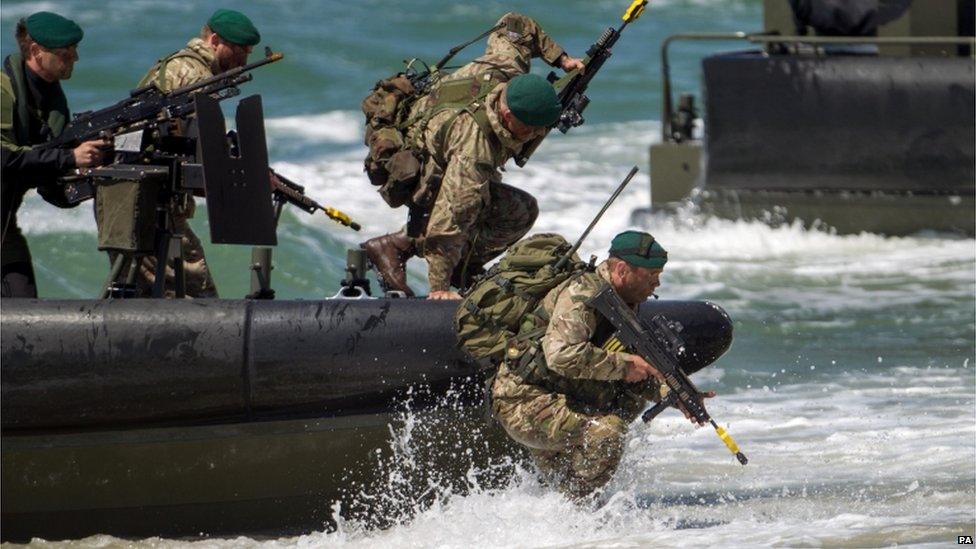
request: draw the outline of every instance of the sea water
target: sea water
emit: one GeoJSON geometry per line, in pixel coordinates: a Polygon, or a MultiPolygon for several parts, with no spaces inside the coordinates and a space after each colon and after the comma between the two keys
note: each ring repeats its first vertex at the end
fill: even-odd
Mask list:
{"type": "MultiPolygon", "coordinates": [[[[669,34],[685,31],[756,31],[762,26],[761,1],[673,0],[653,2],[644,17],[629,27],[591,90],[585,126],[550,136],[523,170],[510,165],[504,180],[536,195],[541,211],[535,230],[559,232],[574,240],[633,164],[642,169],[582,247],[583,256],[603,255],[614,233],[630,228],[648,229],[669,249],[670,258],[659,294],[664,298],[709,300],[724,307],[734,321],[735,342],[724,358],[695,376],[700,387],[718,391],[708,410],[734,436],[751,463],[741,467],[709,428],[695,428],[673,411],[631,429],[623,463],[599,508],[580,508],[540,484],[521,466],[506,486],[471,490],[464,496],[442,493],[432,503],[410,509],[388,529],[374,529],[368,521],[340,520],[337,529],[277,540],[204,540],[194,546],[486,547],[803,546],[955,545],[957,535],[973,535],[976,518],[976,356],[976,240],[951,235],[922,233],[901,238],[873,234],[837,235],[828,230],[707,218],[689,208],[674,215],[632,215],[649,204],[648,146],[660,139],[660,42],[669,34]]],[[[580,55],[607,25],[617,25],[626,1],[440,2],[434,0],[335,2],[233,2],[258,24],[265,44],[285,53],[285,61],[260,69],[242,91],[263,94],[271,164],[305,186],[310,197],[348,213],[365,228],[359,233],[288,207],[280,225],[273,284],[280,298],[323,298],[334,294],[343,275],[346,248],[401,226],[405,212],[387,208],[362,174],[362,120],[357,104],[376,80],[397,71],[405,57],[436,61],[449,47],[473,37],[509,9],[535,16],[573,55],[580,55]]],[[[124,97],[157,58],[181,47],[221,2],[98,1],[4,2],[0,15],[3,55],[12,52],[15,19],[43,8],[74,18],[86,29],[74,75],[64,86],[74,111],[103,107],[124,97]]],[[[43,298],[93,298],[108,271],[108,260],[97,250],[90,202],[72,210],[58,210],[30,195],[18,216],[31,246],[43,298]]],[[[201,235],[222,297],[239,298],[249,291],[249,248],[209,245],[204,203],[201,199],[193,227],[201,235]]],[[[675,90],[697,91],[701,55],[744,45],[681,45],[672,49],[675,90]]],[[[130,541],[100,536],[60,545],[71,547],[183,547],[190,542],[154,539],[130,541]]],[[[394,434],[401,451],[409,453],[415,433],[407,416],[394,434]]],[[[425,291],[423,262],[411,262],[410,284],[425,291]]],[[[462,62],[480,53],[477,44],[457,57],[462,62]]]]}

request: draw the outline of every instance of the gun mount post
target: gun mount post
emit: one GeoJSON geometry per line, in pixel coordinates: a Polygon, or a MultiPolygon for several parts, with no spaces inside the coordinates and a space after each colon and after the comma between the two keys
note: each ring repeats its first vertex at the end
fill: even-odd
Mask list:
{"type": "Polygon", "coordinates": [[[361,249],[347,249],[347,256],[346,277],[341,283],[341,290],[333,297],[340,298],[364,298],[372,295],[369,281],[367,277],[367,261],[365,251],[361,249]]]}
{"type": "Polygon", "coordinates": [[[275,291],[271,288],[271,272],[273,269],[273,251],[272,247],[256,246],[252,248],[250,269],[251,271],[251,293],[246,296],[249,299],[274,299],[275,295],[275,291]]]}

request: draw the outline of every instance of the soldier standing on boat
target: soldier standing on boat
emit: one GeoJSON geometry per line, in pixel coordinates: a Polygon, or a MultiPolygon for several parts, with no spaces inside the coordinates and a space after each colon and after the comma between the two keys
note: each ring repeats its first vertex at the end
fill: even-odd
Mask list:
{"type": "Polygon", "coordinates": [[[530,318],[523,322],[519,338],[512,340],[492,386],[491,411],[511,438],[527,448],[542,473],[570,497],[582,498],[607,484],[621,460],[628,425],[638,417],[649,401],[660,401],[662,374],[642,357],[625,352],[613,336],[615,328],[586,302],[609,283],[622,299],[635,309],[654,293],[667,260],[667,252],[650,234],[627,230],[612,240],[608,258],[593,271],[573,277],[550,291],[530,318]]]}
{"type": "MultiPolygon", "coordinates": [[[[226,9],[217,9],[201,30],[200,36],[190,40],[184,48],[158,61],[140,81],[138,87],[153,85],[166,92],[194,84],[228,70],[246,65],[253,47],[260,42],[260,34],[249,18],[238,11],[226,9]]],[[[185,195],[185,202],[177,205],[172,212],[175,232],[182,234],[181,243],[187,296],[197,298],[217,298],[218,293],[209,269],[201,242],[192,230],[188,222],[195,212],[195,202],[191,196],[185,195]]],[[[143,257],[139,267],[136,282],[139,296],[149,296],[155,280],[156,260],[152,255],[143,257]]],[[[172,264],[166,267],[165,293],[168,298],[174,296],[175,272],[172,264]]],[[[115,262],[117,252],[109,252],[110,264],[115,262]]]]}
{"type": "Polygon", "coordinates": [[[16,214],[27,191],[33,188],[48,202],[62,208],[71,207],[56,179],[72,169],[98,165],[111,156],[111,143],[97,140],[82,143],[73,149],[53,149],[39,150],[32,147],[60,135],[69,119],[69,109],[60,81],[69,79],[78,58],[77,47],[84,33],[74,21],[54,13],[41,11],[20,20],[16,26],[15,35],[19,52],[6,57],[0,79],[0,140],[2,147],[2,240],[0,246],[2,261],[2,284],[0,294],[4,297],[37,297],[36,283],[28,244],[17,223],[16,214]]]}
{"type": "Polygon", "coordinates": [[[543,78],[528,74],[531,58],[538,57],[563,70],[584,69],[582,60],[571,57],[529,17],[511,12],[502,17],[489,37],[485,54],[438,82],[430,94],[414,102],[408,119],[415,122],[406,130],[406,137],[425,160],[420,170],[420,182],[411,205],[411,220],[403,230],[372,239],[362,244],[385,289],[413,294],[406,282],[405,263],[416,254],[428,260],[429,299],[456,299],[460,296],[450,288],[467,288],[473,276],[481,273],[481,267],[527,233],[538,215],[536,200],[526,192],[501,183],[500,168],[528,142],[547,130],[558,118],[562,109],[553,87],[543,78]],[[461,103],[442,97],[452,84],[477,97],[461,103]]]}

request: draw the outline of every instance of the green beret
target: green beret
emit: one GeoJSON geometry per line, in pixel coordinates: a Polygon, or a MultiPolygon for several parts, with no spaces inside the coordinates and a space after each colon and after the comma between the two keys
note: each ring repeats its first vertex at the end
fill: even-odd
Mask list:
{"type": "Polygon", "coordinates": [[[249,18],[242,13],[234,10],[224,9],[218,9],[212,15],[207,24],[215,33],[225,40],[240,46],[254,46],[260,42],[260,34],[249,18]]]}
{"type": "Polygon", "coordinates": [[[611,243],[609,255],[620,259],[633,266],[657,269],[662,269],[667,261],[667,251],[648,233],[636,231],[626,231],[615,236],[611,243]]]}
{"type": "Polygon", "coordinates": [[[41,11],[33,14],[25,19],[25,25],[27,32],[34,41],[43,46],[50,49],[63,48],[73,46],[82,40],[84,34],[82,29],[73,21],[57,14],[45,11],[41,11]]]}
{"type": "Polygon", "coordinates": [[[531,74],[523,74],[511,80],[507,85],[506,102],[509,108],[518,120],[526,125],[540,127],[548,127],[555,123],[559,118],[562,108],[555,91],[551,84],[544,78],[531,74]]]}

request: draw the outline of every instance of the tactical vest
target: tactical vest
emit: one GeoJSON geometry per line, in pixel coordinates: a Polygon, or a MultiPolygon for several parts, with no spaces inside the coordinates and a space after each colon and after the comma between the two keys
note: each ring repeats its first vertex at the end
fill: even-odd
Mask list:
{"type": "MultiPolygon", "coordinates": [[[[506,357],[506,363],[510,371],[523,379],[526,383],[540,387],[548,391],[569,395],[575,400],[602,412],[606,412],[622,408],[629,407],[634,398],[628,388],[628,384],[621,380],[610,381],[568,378],[559,374],[548,368],[541,344],[541,338],[546,332],[550,319],[549,315],[541,303],[531,314],[527,315],[517,338],[511,342],[506,357]]],[[[588,342],[609,352],[623,351],[624,347],[614,335],[616,330],[613,325],[598,315],[597,326],[588,342]]],[[[554,291],[562,292],[571,284],[579,281],[575,279],[564,284],[554,291]]],[[[587,273],[580,276],[589,277],[600,277],[595,273],[587,273]]],[[[601,278],[600,283],[605,284],[601,278]]]]}
{"type": "MultiPolygon", "coordinates": [[[[458,117],[464,113],[471,115],[482,131],[489,139],[493,146],[500,146],[500,142],[491,127],[487,114],[486,98],[495,87],[504,81],[504,75],[495,71],[489,71],[471,77],[442,81],[431,93],[427,110],[415,119],[407,120],[400,129],[405,132],[415,123],[419,122],[419,128],[414,132],[415,140],[410,145],[417,150],[424,148],[420,142],[431,119],[448,109],[456,112],[439,128],[435,141],[443,149],[446,139],[458,117]]],[[[440,165],[446,168],[446,159],[442,158],[443,150],[433,158],[440,165]]]]}
{"type": "Polygon", "coordinates": [[[209,69],[210,65],[209,61],[199,54],[189,48],[184,48],[157,61],[157,62],[138,83],[137,87],[141,88],[152,83],[159,89],[163,91],[171,91],[166,80],[166,69],[170,61],[179,58],[190,58],[195,60],[209,69]],[[155,78],[151,77],[155,71],[155,78]]]}
{"type": "Polygon", "coordinates": [[[426,162],[435,162],[442,170],[446,168],[447,159],[443,158],[444,143],[458,117],[464,114],[470,115],[495,148],[502,145],[490,125],[485,99],[496,86],[504,81],[504,75],[494,70],[472,76],[438,81],[430,93],[427,109],[410,117],[412,106],[423,97],[405,75],[401,74],[378,82],[371,93],[362,101],[362,109],[367,118],[365,141],[370,150],[364,162],[364,169],[372,184],[379,187],[378,191],[391,208],[406,205],[429,210],[437,193],[439,181],[424,181],[422,176],[426,162]],[[429,151],[423,142],[427,127],[434,117],[448,109],[455,112],[439,129],[434,140],[438,147],[437,151],[429,151]]]}

